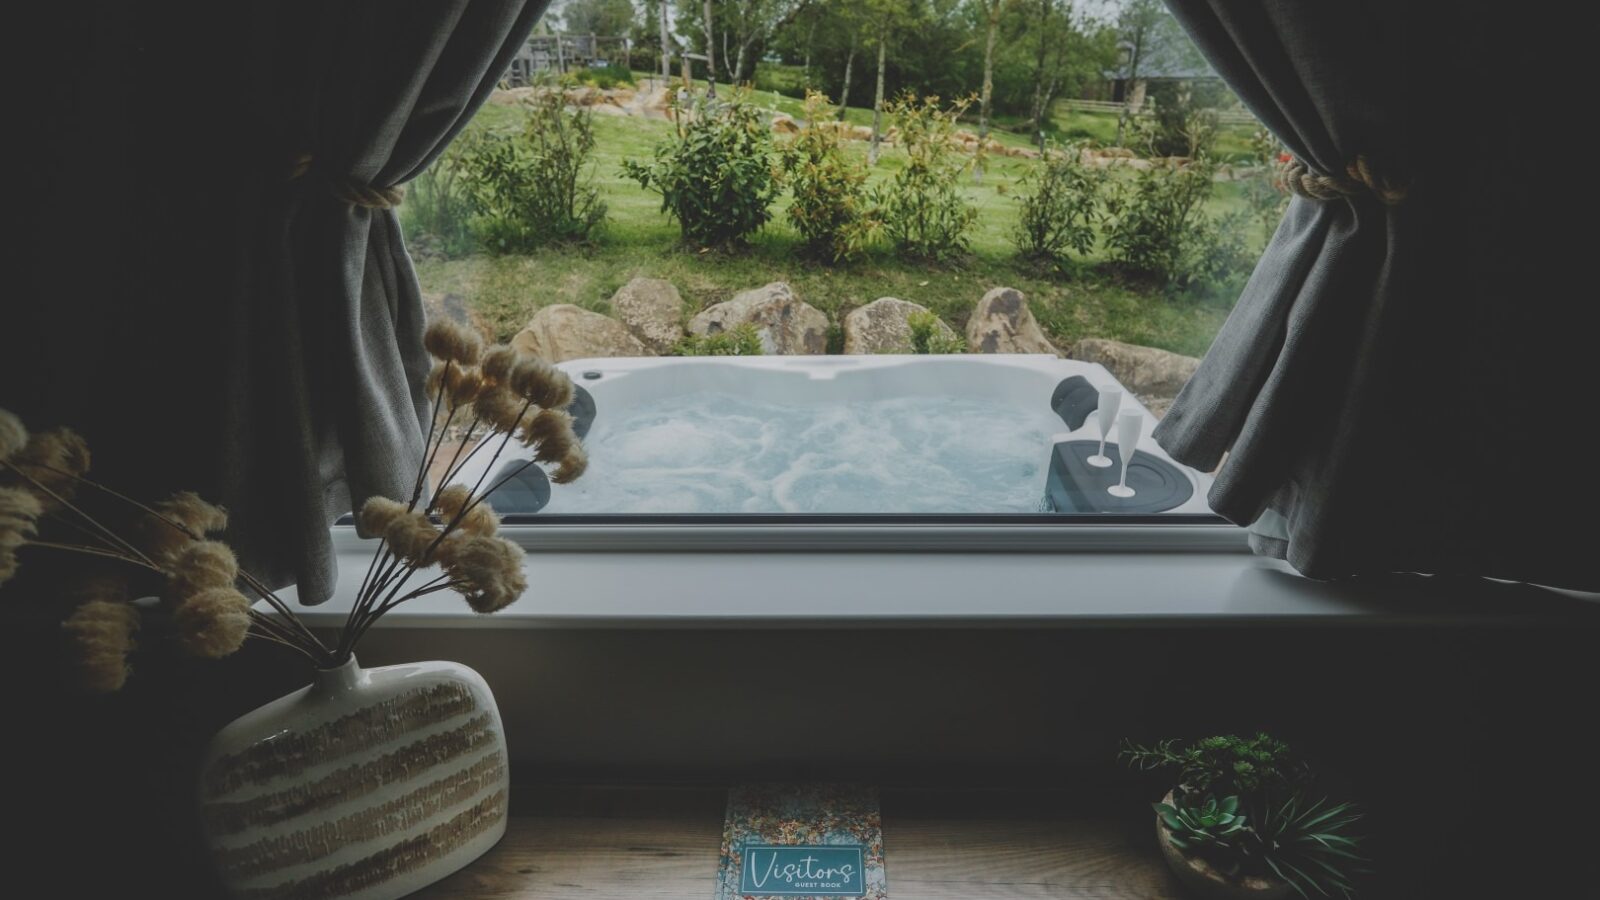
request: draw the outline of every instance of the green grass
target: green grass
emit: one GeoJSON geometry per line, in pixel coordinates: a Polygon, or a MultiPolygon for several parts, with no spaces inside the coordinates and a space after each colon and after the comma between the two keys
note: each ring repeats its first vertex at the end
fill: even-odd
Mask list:
{"type": "MultiPolygon", "coordinates": [[[[1010,234],[1016,214],[1018,182],[1034,160],[992,156],[982,184],[967,183],[963,192],[980,212],[971,233],[972,253],[959,267],[938,267],[897,259],[886,248],[850,265],[826,266],[799,257],[800,239],[786,219],[787,196],[777,203],[773,220],[742,253],[695,252],[680,245],[678,225],[661,212],[659,198],[620,174],[622,159],[646,159],[674,127],[667,121],[596,115],[595,181],[610,209],[602,233],[589,245],[546,249],[527,256],[474,255],[463,259],[420,259],[416,267],[424,290],[464,296],[499,340],[511,337],[544,305],[568,302],[603,313],[613,292],[636,275],[672,280],[686,298],[685,316],[743,290],[774,281],[787,281],[805,301],[828,313],[836,324],[848,310],[887,295],[927,305],[960,331],[977,300],[990,288],[1009,285],[1028,294],[1031,309],[1055,342],[1064,348],[1081,337],[1104,337],[1196,355],[1204,352],[1226,315],[1232,297],[1201,300],[1168,297],[1146,286],[1132,285],[1097,270],[1094,257],[1067,272],[1044,271],[1017,258],[1010,234]]],[[[518,120],[514,107],[486,104],[470,128],[512,128],[518,120]]],[[[1238,185],[1220,182],[1212,203],[1219,214],[1242,204],[1238,185]]],[[[905,163],[902,152],[887,146],[870,180],[884,179],[905,163]]],[[[797,115],[798,100],[756,91],[755,102],[797,115]]],[[[851,108],[849,118],[870,120],[870,111],[851,108]]],[[[996,135],[1005,144],[1025,144],[1019,136],[996,135]]],[[[851,142],[850,152],[865,155],[865,142],[851,142]]]]}

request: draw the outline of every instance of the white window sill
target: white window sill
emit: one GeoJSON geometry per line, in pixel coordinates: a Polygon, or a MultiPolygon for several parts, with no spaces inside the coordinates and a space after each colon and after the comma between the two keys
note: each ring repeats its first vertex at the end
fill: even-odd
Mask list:
{"type": "MultiPolygon", "coordinates": [[[[1534,624],[1574,614],[1600,614],[1600,597],[1486,580],[1405,576],[1326,583],[1303,579],[1282,563],[1246,553],[1240,531],[1222,526],[1170,526],[1192,530],[1186,535],[1151,530],[1144,550],[1125,532],[1119,537],[1080,529],[1073,547],[1051,546],[1038,534],[1014,536],[1026,550],[977,552],[961,549],[959,532],[929,539],[930,531],[861,544],[872,549],[843,551],[848,535],[835,529],[780,553],[736,529],[722,536],[724,548],[655,550],[580,550],[596,545],[596,533],[562,537],[549,530],[508,528],[506,533],[544,548],[527,556],[528,591],[515,604],[493,615],[476,615],[454,594],[438,593],[411,601],[380,620],[379,628],[897,627],[1156,626],[1224,624],[1534,624]],[[921,538],[926,550],[895,549],[895,540],[921,538]]],[[[345,528],[335,530],[341,580],[331,601],[301,613],[314,628],[341,625],[370,559],[373,546],[345,528]]],[[[647,538],[660,547],[660,535],[643,535],[623,529],[610,531],[609,546],[640,546],[647,538]]]]}

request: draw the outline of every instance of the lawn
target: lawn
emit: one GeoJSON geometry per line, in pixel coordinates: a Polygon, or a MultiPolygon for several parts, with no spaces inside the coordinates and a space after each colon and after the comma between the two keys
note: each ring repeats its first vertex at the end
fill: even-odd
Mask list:
{"type": "MultiPolygon", "coordinates": [[[[637,275],[671,280],[686,297],[686,315],[741,291],[773,281],[788,281],[805,301],[828,313],[836,325],[848,310],[882,296],[900,297],[932,308],[959,330],[984,291],[1002,285],[1023,290],[1037,319],[1060,347],[1087,336],[1112,338],[1198,356],[1206,349],[1231,306],[1232,296],[1198,299],[1167,296],[1146,286],[1129,284],[1100,270],[1093,256],[1067,273],[1044,270],[1017,258],[1010,234],[1016,215],[1019,181],[1035,161],[1019,158],[993,157],[981,184],[967,184],[963,191],[978,210],[970,257],[958,266],[938,267],[896,259],[886,248],[850,265],[826,266],[800,258],[798,236],[783,214],[788,197],[777,203],[773,219],[743,253],[695,252],[681,246],[677,224],[660,211],[659,198],[621,175],[621,160],[646,158],[674,127],[668,121],[596,115],[595,181],[610,209],[604,231],[590,245],[550,248],[525,256],[472,255],[458,260],[424,256],[416,261],[424,291],[456,294],[466,299],[498,339],[510,338],[543,305],[568,302],[603,313],[614,290],[637,275]]],[[[513,107],[489,104],[479,113],[470,128],[514,128],[519,112],[513,107]]],[[[1219,213],[1241,204],[1238,185],[1219,182],[1212,203],[1219,213]]],[[[797,114],[800,104],[792,98],[758,91],[753,99],[762,106],[797,114]]],[[[901,151],[887,146],[871,177],[882,179],[904,164],[901,151]]],[[[870,110],[850,109],[847,119],[870,123],[870,110]]],[[[996,133],[1004,144],[1025,145],[1018,135],[996,133]]],[[[852,143],[850,152],[865,153],[865,143],[852,143]]]]}

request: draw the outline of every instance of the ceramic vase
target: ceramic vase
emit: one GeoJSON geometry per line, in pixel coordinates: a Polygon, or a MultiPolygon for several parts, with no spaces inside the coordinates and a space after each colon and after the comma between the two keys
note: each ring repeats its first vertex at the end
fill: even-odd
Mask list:
{"type": "Polygon", "coordinates": [[[240,717],[219,732],[208,747],[199,778],[200,818],[217,872],[232,895],[239,898],[397,898],[432,883],[466,865],[493,846],[505,834],[509,791],[508,763],[501,720],[491,692],[481,676],[465,666],[448,662],[425,662],[363,670],[353,658],[341,667],[317,671],[312,684],[240,717]]]}

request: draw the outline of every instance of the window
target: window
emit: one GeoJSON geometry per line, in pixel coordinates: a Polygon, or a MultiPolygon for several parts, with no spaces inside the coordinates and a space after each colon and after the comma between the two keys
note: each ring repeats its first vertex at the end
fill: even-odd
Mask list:
{"type": "Polygon", "coordinates": [[[704,56],[689,54],[696,80],[681,80],[682,42],[701,50],[692,22],[664,22],[658,14],[575,35],[547,22],[512,65],[505,81],[446,155],[414,182],[400,212],[431,315],[453,315],[564,368],[579,389],[572,408],[591,461],[582,479],[559,486],[509,451],[479,453],[452,476],[470,484],[506,481],[490,502],[513,522],[604,521],[674,518],[1026,521],[1208,521],[1208,476],[1171,462],[1149,434],[1215,334],[1286,202],[1272,175],[1278,150],[1209,69],[1165,11],[1147,20],[1083,17],[1046,4],[1004,7],[998,27],[1021,38],[997,50],[990,101],[949,100],[979,89],[985,45],[962,14],[909,10],[892,26],[918,35],[893,47],[893,68],[876,67],[876,51],[812,27],[782,23],[747,46],[716,46],[716,97],[708,98],[704,56]],[[1126,88],[1137,107],[1106,101],[1126,88]]]}

